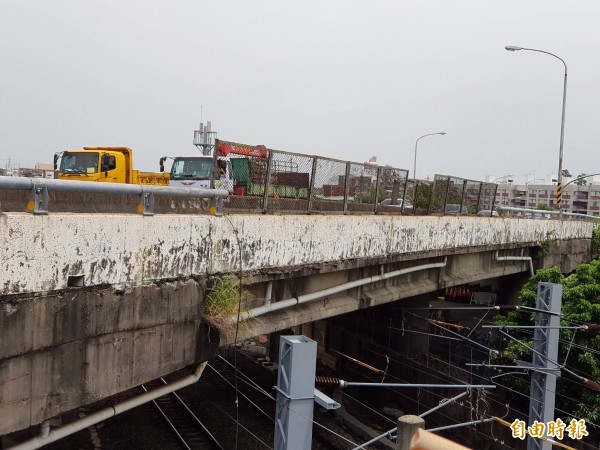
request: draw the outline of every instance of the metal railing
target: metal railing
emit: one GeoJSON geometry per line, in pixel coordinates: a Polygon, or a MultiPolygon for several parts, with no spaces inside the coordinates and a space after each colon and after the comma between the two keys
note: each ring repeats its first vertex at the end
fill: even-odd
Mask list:
{"type": "MultiPolygon", "coordinates": [[[[166,212],[175,212],[176,208],[168,197],[184,197],[210,200],[209,213],[222,216],[223,211],[261,213],[277,212],[298,213],[379,214],[446,215],[475,215],[496,216],[500,211],[503,216],[531,218],[558,218],[559,212],[499,206],[495,204],[497,184],[436,174],[433,181],[408,179],[408,170],[353,162],[323,157],[269,149],[263,146],[254,146],[215,139],[211,189],[201,189],[130,184],[96,183],[79,181],[0,176],[0,189],[18,189],[29,191],[26,210],[35,214],[48,214],[49,191],[80,193],[138,195],[137,212],[144,215],[154,215],[154,197],[163,196],[166,212]]],[[[573,220],[596,220],[596,217],[577,213],[562,213],[567,218],[573,220]]],[[[195,209],[206,213],[206,202],[202,201],[204,206],[194,205],[178,209],[188,213],[195,209]]]]}
{"type": "Polygon", "coordinates": [[[231,210],[259,210],[265,213],[275,211],[305,213],[377,213],[381,212],[402,213],[408,178],[408,170],[353,162],[317,156],[268,149],[262,146],[254,146],[225,141],[217,140],[215,146],[214,167],[230,167],[229,175],[214,170],[212,186],[231,182],[233,194],[225,206],[231,210]],[[391,205],[381,204],[386,198],[391,205]],[[223,180],[224,175],[230,180],[223,180]]]}
{"type": "Polygon", "coordinates": [[[131,184],[109,183],[104,183],[51,179],[0,176],[0,189],[24,190],[29,192],[25,210],[34,214],[48,214],[49,198],[49,191],[79,193],[136,195],[140,198],[137,207],[137,212],[145,216],[154,215],[154,198],[159,196],[200,198],[211,200],[209,212],[220,217],[223,211],[223,200],[229,195],[226,190],[216,189],[199,189],[172,187],[131,184]]]}
{"type": "MultiPolygon", "coordinates": [[[[502,217],[542,220],[554,219],[556,220],[560,218],[560,212],[558,211],[543,210],[537,209],[512,207],[500,205],[496,208],[502,217]]],[[[578,213],[571,213],[562,211],[563,219],[569,220],[573,220],[596,221],[600,219],[599,217],[578,213]]]]}

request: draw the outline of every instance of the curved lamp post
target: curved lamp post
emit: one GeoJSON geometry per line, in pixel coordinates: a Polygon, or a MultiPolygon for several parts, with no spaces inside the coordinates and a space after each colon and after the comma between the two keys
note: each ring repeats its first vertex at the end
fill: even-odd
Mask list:
{"type": "Polygon", "coordinates": [[[426,134],[422,136],[421,136],[416,140],[415,145],[414,165],[413,168],[413,178],[416,182],[416,168],[417,152],[418,144],[419,140],[427,136],[438,135],[444,135],[447,133],[445,132],[437,132],[435,133],[426,134]]]}
{"type": "Polygon", "coordinates": [[[507,175],[506,175],[496,178],[489,182],[489,183],[493,183],[498,180],[505,178],[509,179],[507,181],[507,182],[512,184],[513,180],[509,178],[513,176],[514,175],[509,174],[507,175]]]}
{"type": "MultiPolygon", "coordinates": [[[[567,66],[564,60],[556,55],[552,53],[546,51],[535,49],[521,47],[515,46],[507,46],[504,48],[508,51],[515,51],[524,50],[537,52],[547,54],[554,57],[562,62],[564,66],[564,77],[563,94],[562,111],[561,126],[560,137],[559,160],[557,183],[558,187],[562,188],[562,169],[563,151],[564,133],[565,113],[566,101],[567,79],[567,66]]],[[[563,211],[562,210],[559,203],[559,211],[563,211]]]]}

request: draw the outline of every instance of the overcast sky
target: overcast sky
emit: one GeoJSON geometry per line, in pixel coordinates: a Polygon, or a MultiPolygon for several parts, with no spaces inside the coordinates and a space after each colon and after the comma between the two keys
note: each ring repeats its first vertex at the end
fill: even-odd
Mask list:
{"type": "Polygon", "coordinates": [[[219,138],[271,148],[363,162],[376,155],[379,163],[412,170],[415,142],[420,135],[444,130],[448,135],[427,137],[419,141],[417,168],[419,178],[440,173],[482,180],[486,175],[545,178],[557,172],[564,70],[562,62],[548,55],[528,51],[506,52],[505,44],[551,51],[565,60],[569,68],[563,167],[575,174],[600,172],[599,133],[593,131],[600,125],[600,1],[449,0],[377,1],[330,0],[293,2],[277,1],[188,1],[0,0],[0,167],[4,167],[10,157],[22,166],[51,161],[55,152],[87,146],[128,146],[134,149],[134,164],[141,170],[157,170],[160,156],[195,155],[192,139],[201,119],[211,120],[219,138]]]}

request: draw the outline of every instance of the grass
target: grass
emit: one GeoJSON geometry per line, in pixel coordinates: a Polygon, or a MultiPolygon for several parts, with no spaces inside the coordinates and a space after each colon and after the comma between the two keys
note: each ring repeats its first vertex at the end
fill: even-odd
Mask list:
{"type": "Polygon", "coordinates": [[[204,302],[204,317],[209,324],[218,330],[219,334],[224,337],[231,338],[235,332],[236,323],[231,321],[231,317],[237,317],[240,303],[240,284],[239,279],[231,275],[226,275],[217,279],[209,290],[204,302]]]}

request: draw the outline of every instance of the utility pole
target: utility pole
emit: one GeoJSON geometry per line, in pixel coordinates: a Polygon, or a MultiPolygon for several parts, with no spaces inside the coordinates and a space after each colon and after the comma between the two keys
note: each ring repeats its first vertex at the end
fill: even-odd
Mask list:
{"type": "MultiPolygon", "coordinates": [[[[560,317],[562,298],[562,285],[548,282],[540,282],[538,285],[536,305],[537,310],[550,312],[550,314],[540,312],[536,313],[534,339],[530,395],[529,422],[530,426],[535,421],[545,424],[554,420],[554,415],[556,384],[556,379],[560,374],[560,366],[556,363],[558,358],[558,348],[560,328],[560,317]]],[[[528,436],[527,450],[552,450],[552,443],[528,436]]]]}
{"type": "Polygon", "coordinates": [[[312,421],[315,398],[315,381],[317,342],[304,336],[281,336],[280,340],[277,395],[274,446],[274,450],[310,450],[312,443],[312,421]]]}

